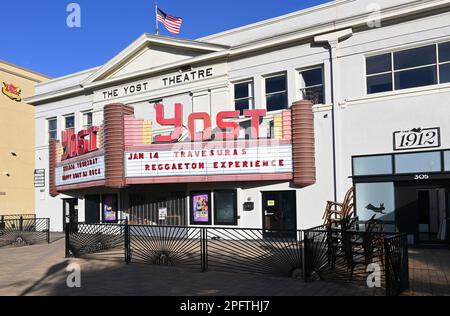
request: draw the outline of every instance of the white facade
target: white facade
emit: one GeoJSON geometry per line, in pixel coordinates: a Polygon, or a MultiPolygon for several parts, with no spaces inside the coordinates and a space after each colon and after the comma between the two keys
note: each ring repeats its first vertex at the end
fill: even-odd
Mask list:
{"type": "MultiPolygon", "coordinates": [[[[317,67],[323,68],[324,102],[314,106],[317,180],[315,185],[301,189],[294,189],[290,182],[236,182],[216,184],[186,184],[186,192],[199,190],[228,188],[237,189],[238,228],[262,228],[263,210],[261,191],[296,191],[297,229],[303,229],[320,225],[326,201],[335,199],[342,200],[346,192],[352,185],[352,156],[394,153],[393,134],[398,131],[408,131],[415,128],[440,128],[441,144],[436,150],[450,149],[450,119],[447,101],[450,96],[450,83],[442,83],[388,92],[368,94],[366,84],[366,57],[450,41],[450,1],[413,1],[401,0],[377,1],[380,11],[373,11],[372,1],[361,0],[353,1],[337,1],[263,22],[192,41],[144,35],[104,66],[44,83],[36,86],[36,96],[27,101],[36,105],[36,169],[49,169],[47,120],[54,117],[58,119],[58,136],[64,128],[64,117],[73,113],[76,117],[75,131],[82,129],[84,112],[93,110],[93,125],[100,125],[103,121],[103,107],[111,103],[124,103],[135,108],[135,117],[150,120],[156,116],[151,102],[162,100],[169,116],[173,115],[173,103],[183,103],[190,112],[208,112],[213,116],[221,111],[234,110],[234,84],[249,80],[253,81],[253,95],[255,108],[266,109],[265,79],[276,74],[287,74],[288,105],[303,98],[300,71],[317,67]],[[162,79],[177,75],[177,70],[184,66],[191,66],[196,70],[212,68],[212,76],[182,83],[164,86],[162,79]],[[253,212],[243,211],[243,204],[250,201],[255,203],[253,212]],[[134,86],[135,93],[127,94],[123,88],[134,86]],[[333,155],[333,117],[335,136],[335,154],[333,155]],[[336,166],[336,189],[334,185],[334,161],[336,166]]],[[[78,197],[78,221],[84,221],[84,192],[50,198],[48,184],[46,190],[36,189],[36,210],[39,217],[51,217],[52,230],[62,231],[62,198],[78,197]]],[[[154,132],[168,132],[157,125],[154,132]]],[[[361,211],[367,205],[357,205],[361,211]]]]}

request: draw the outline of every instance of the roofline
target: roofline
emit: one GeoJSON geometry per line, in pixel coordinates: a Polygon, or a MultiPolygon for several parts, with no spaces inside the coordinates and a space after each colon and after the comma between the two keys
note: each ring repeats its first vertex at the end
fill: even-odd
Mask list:
{"type": "Polygon", "coordinates": [[[349,2],[353,2],[356,0],[334,0],[336,1],[327,2],[316,6],[310,7],[297,11],[283,15],[261,21],[239,27],[213,34],[203,37],[196,39],[199,41],[209,41],[227,35],[253,29],[262,26],[276,23],[284,19],[288,19],[312,13],[313,12],[322,10],[339,5],[343,3],[349,2]]]}
{"type": "Polygon", "coordinates": [[[89,85],[96,79],[101,77],[110,71],[114,66],[125,58],[126,58],[134,52],[144,47],[149,43],[151,44],[172,46],[195,50],[217,52],[229,49],[229,47],[224,45],[220,45],[189,40],[185,39],[181,39],[145,33],[102,66],[90,76],[81,83],[83,85],[89,85]]]}
{"type": "Polygon", "coordinates": [[[101,66],[97,66],[97,67],[90,68],[88,69],[73,73],[63,76],[54,78],[44,82],[37,84],[37,86],[41,86],[63,80],[75,77],[87,73],[92,72],[101,68],[101,66]]]}
{"type": "MultiPolygon", "coordinates": [[[[46,79],[52,79],[52,78],[48,76],[35,71],[29,69],[12,63],[4,60],[0,60],[0,63],[2,63],[20,70],[27,72],[32,75],[34,75],[45,78],[46,79]]],[[[36,82],[42,82],[41,80],[37,80],[37,78],[30,78],[32,77],[22,75],[18,73],[13,73],[16,75],[22,77],[26,79],[29,79],[36,82]]]]}

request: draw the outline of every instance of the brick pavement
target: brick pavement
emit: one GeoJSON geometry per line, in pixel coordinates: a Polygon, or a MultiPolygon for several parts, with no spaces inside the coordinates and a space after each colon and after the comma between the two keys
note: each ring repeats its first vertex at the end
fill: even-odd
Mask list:
{"type": "Polygon", "coordinates": [[[410,290],[403,294],[405,295],[416,296],[450,296],[450,249],[411,249],[409,253],[410,277],[410,290]]]}
{"type": "Polygon", "coordinates": [[[115,261],[101,260],[64,259],[64,240],[61,239],[49,245],[37,245],[31,247],[0,249],[0,295],[8,295],[12,296],[21,295],[116,295],[135,296],[139,295],[158,296],[162,295],[167,296],[302,296],[325,295],[372,295],[367,290],[346,284],[333,284],[318,282],[305,283],[299,280],[213,272],[203,273],[180,269],[134,264],[128,265],[115,261]],[[82,287],[78,289],[69,289],[66,285],[67,274],[65,270],[69,263],[79,263],[82,273],[81,277],[82,287]]]}
{"type": "MultiPolygon", "coordinates": [[[[300,280],[281,278],[212,272],[204,273],[180,269],[135,264],[127,265],[117,261],[72,259],[64,259],[64,239],[59,239],[48,245],[38,245],[30,247],[0,249],[0,295],[65,295],[69,296],[85,295],[166,296],[326,296],[339,295],[344,296],[373,295],[381,293],[352,285],[317,282],[304,283],[300,280]],[[82,271],[82,289],[69,289],[66,285],[67,272],[64,271],[70,263],[80,264],[82,271]]],[[[403,295],[450,295],[450,250],[411,250],[411,290],[403,295]]]]}

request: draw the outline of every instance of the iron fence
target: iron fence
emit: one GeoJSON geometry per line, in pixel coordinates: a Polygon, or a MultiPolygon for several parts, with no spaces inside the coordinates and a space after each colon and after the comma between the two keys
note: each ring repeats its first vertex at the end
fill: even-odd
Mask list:
{"type": "Polygon", "coordinates": [[[281,276],[302,279],[306,281],[316,280],[352,282],[366,287],[369,274],[367,269],[368,265],[377,264],[380,268],[382,287],[388,295],[397,295],[408,287],[408,252],[406,240],[404,235],[368,234],[363,231],[353,231],[327,230],[324,226],[305,231],[294,231],[205,227],[132,225],[126,224],[66,224],[66,256],[121,259],[127,263],[139,263],[163,266],[188,268],[204,272],[213,271],[281,276]]]}
{"type": "Polygon", "coordinates": [[[16,219],[0,219],[0,247],[14,246],[16,247],[33,245],[43,243],[50,243],[50,218],[28,218],[20,217],[16,219]]]}
{"type": "Polygon", "coordinates": [[[18,220],[22,218],[23,219],[36,219],[36,215],[34,214],[18,214],[14,215],[0,215],[0,222],[6,220],[18,220]]]}
{"type": "Polygon", "coordinates": [[[369,283],[373,282],[374,289],[383,289],[387,296],[398,295],[409,287],[408,261],[408,247],[405,235],[390,233],[369,233],[364,231],[354,230],[343,231],[339,229],[327,229],[324,225],[305,231],[304,235],[305,277],[309,280],[323,280],[333,282],[348,282],[367,287],[369,283]]]}
{"type": "Polygon", "coordinates": [[[70,223],[66,225],[66,257],[72,256],[89,258],[90,256],[95,255],[96,257],[101,256],[106,259],[116,259],[124,257],[125,237],[125,231],[126,225],[122,224],[88,224],[70,223]]]}
{"type": "Polygon", "coordinates": [[[385,257],[385,262],[386,270],[385,268],[386,280],[386,294],[389,296],[393,296],[400,295],[401,293],[409,288],[409,267],[408,244],[407,234],[405,234],[387,237],[384,241],[385,257]]]}

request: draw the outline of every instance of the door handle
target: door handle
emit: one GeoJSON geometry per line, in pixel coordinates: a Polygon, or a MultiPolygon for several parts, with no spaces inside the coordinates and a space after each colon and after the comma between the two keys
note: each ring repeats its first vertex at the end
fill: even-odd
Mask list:
{"type": "Polygon", "coordinates": [[[276,214],[274,213],[270,213],[267,211],[265,211],[265,216],[273,216],[276,214]]]}

